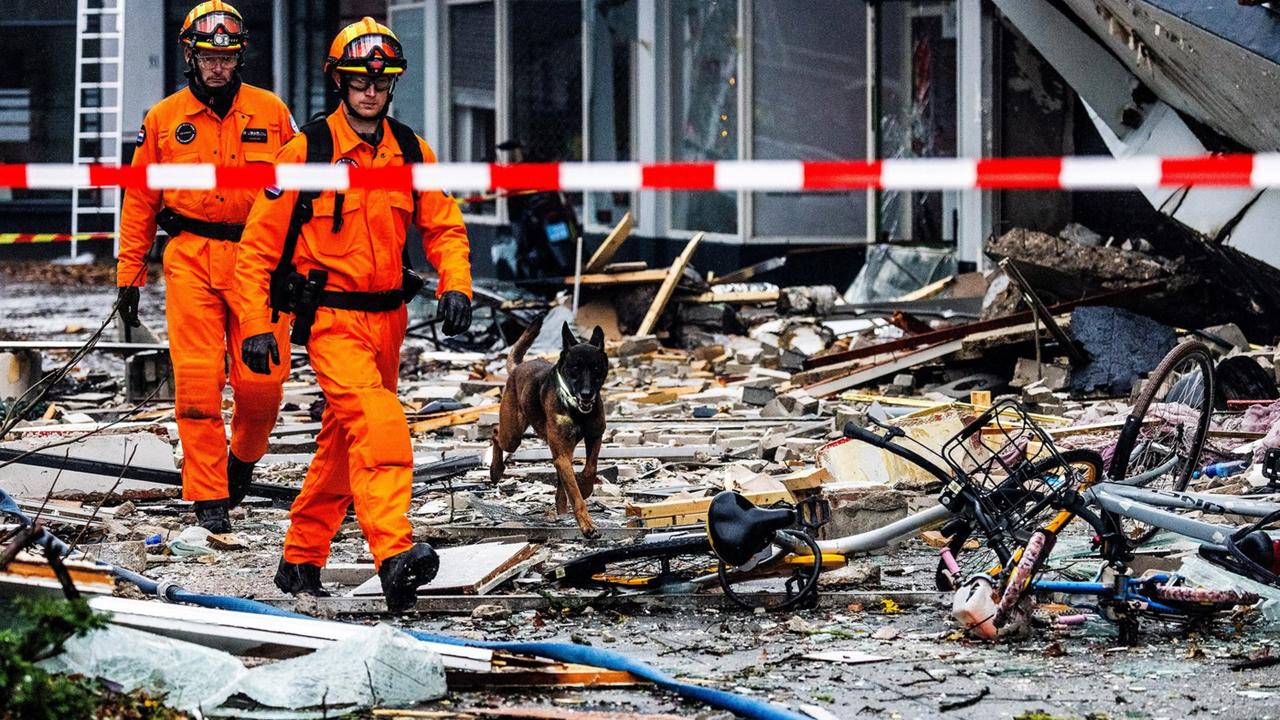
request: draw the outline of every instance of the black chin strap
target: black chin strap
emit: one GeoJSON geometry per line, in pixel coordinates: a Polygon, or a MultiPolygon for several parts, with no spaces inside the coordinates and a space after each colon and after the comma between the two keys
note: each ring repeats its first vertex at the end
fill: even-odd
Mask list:
{"type": "Polygon", "coordinates": [[[194,63],[194,55],[191,60],[187,64],[187,69],[184,74],[188,81],[188,85],[194,95],[199,101],[212,109],[219,117],[224,119],[229,112],[234,99],[242,84],[240,69],[243,61],[238,62],[229,81],[223,86],[216,88],[212,88],[206,85],[194,63]]]}

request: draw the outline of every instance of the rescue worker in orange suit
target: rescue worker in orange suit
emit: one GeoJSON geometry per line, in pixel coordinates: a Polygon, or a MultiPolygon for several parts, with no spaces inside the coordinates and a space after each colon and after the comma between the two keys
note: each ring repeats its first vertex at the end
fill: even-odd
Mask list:
{"type": "MultiPolygon", "coordinates": [[[[429,544],[413,542],[409,519],[413,460],[409,427],[396,394],[400,351],[407,327],[404,250],[409,224],[421,229],[426,256],[439,273],[437,316],[446,335],[456,335],[471,324],[471,288],[469,243],[458,204],[444,192],[386,188],[353,188],[340,192],[326,191],[314,196],[311,217],[298,231],[292,259],[299,277],[327,271],[305,346],[327,402],[317,440],[318,449],[294,504],[275,583],[285,592],[323,596],[319,572],[328,559],[331,541],[352,503],[376,565],[390,612],[402,612],[415,604],[417,587],[433,579],[439,559],[429,544]]],[[[367,17],[343,29],[334,40],[323,69],[341,99],[337,110],[293,139],[276,157],[278,164],[307,162],[309,133],[332,140],[327,161],[364,169],[405,165],[405,154],[394,134],[417,144],[412,154],[434,163],[434,152],[414,131],[386,119],[396,81],[407,68],[400,42],[390,29],[367,17]]],[[[266,373],[284,354],[271,323],[270,274],[280,265],[298,192],[270,187],[258,198],[250,215],[237,267],[237,287],[244,306],[241,312],[244,362],[255,371],[266,373]]],[[[297,310],[294,323],[302,322],[303,310],[297,310]]],[[[325,152],[318,141],[314,152],[325,152]]]]}
{"type": "MultiPolygon", "coordinates": [[[[236,352],[243,340],[232,296],[238,243],[257,190],[226,187],[206,190],[127,190],[122,205],[117,280],[121,321],[138,327],[139,288],[146,282],[145,256],[154,241],[157,224],[171,235],[163,260],[166,288],[166,318],[175,383],[176,418],[183,454],[183,498],[194,501],[198,524],[217,534],[231,530],[229,510],[240,503],[249,488],[254,466],[267,450],[269,434],[276,420],[288,363],[263,376],[249,373],[236,352]],[[229,367],[234,403],[229,446],[223,420],[222,395],[229,367]]],[[[146,114],[132,162],[135,168],[157,163],[205,163],[230,166],[266,165],[297,130],[285,104],[272,92],[243,83],[239,73],[248,37],[241,14],[228,3],[215,0],[200,3],[187,14],[179,35],[189,85],[159,102],[146,114]]],[[[289,334],[284,321],[269,329],[283,339],[289,334]]]]}

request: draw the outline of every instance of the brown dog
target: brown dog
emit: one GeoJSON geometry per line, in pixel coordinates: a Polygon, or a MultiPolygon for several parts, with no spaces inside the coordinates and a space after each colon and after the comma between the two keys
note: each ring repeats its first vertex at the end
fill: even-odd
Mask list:
{"type": "Polygon", "coordinates": [[[540,359],[523,362],[524,354],[540,332],[543,318],[539,316],[513,345],[507,362],[508,378],[501,400],[499,425],[493,441],[492,481],[497,482],[505,471],[504,452],[511,453],[519,447],[526,429],[532,427],[538,437],[547,442],[557,474],[556,512],[563,515],[571,502],[576,521],[585,537],[595,538],[596,532],[584,500],[591,495],[596,482],[597,462],[605,429],[605,411],[599,394],[608,370],[603,330],[597,325],[588,343],[578,342],[566,321],[562,329],[563,347],[556,365],[540,359]],[[572,455],[579,440],[585,443],[586,462],[581,478],[575,478],[572,455]]]}

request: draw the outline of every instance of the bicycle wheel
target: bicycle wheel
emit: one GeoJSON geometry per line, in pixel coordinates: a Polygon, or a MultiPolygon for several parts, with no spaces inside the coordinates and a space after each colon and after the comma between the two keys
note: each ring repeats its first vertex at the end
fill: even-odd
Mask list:
{"type": "MultiPolygon", "coordinates": [[[[1176,346],[1152,372],[1121,432],[1109,470],[1109,477],[1115,482],[1124,482],[1143,475],[1149,476],[1135,483],[1143,487],[1180,491],[1185,489],[1205,444],[1213,407],[1214,379],[1212,358],[1207,347],[1198,341],[1188,341],[1176,346]]],[[[1152,537],[1159,529],[1127,518],[1120,519],[1122,529],[1133,545],[1139,545],[1152,537]]]]}
{"type": "MultiPolygon", "coordinates": [[[[1102,479],[1104,460],[1098,452],[1086,449],[1072,449],[1059,452],[1057,456],[1040,461],[1033,466],[1032,476],[1046,480],[1051,484],[1069,483],[1078,491],[1083,491],[1102,479]],[[1063,472],[1064,463],[1070,472],[1063,472]]],[[[939,590],[953,590],[974,574],[983,573],[995,578],[1005,571],[996,551],[981,538],[970,539],[971,533],[962,533],[952,538],[948,546],[959,568],[958,577],[951,582],[943,561],[938,562],[937,585],[939,590]]],[[[1042,528],[1057,533],[1076,516],[1071,511],[1046,508],[1044,512],[1034,517],[1032,523],[1006,529],[1007,538],[996,538],[1019,559],[1021,554],[1020,548],[1026,545],[1036,530],[1042,528]]],[[[1028,495],[1023,501],[1029,503],[1038,502],[1038,496],[1028,495]]]]}
{"type": "Polygon", "coordinates": [[[640,543],[591,553],[570,561],[550,572],[547,577],[562,586],[579,588],[600,587],[622,590],[643,591],[657,591],[691,581],[698,577],[716,573],[716,561],[705,534],[649,543],[640,543]]]}
{"type": "Polygon", "coordinates": [[[732,601],[743,608],[754,611],[780,611],[804,604],[809,605],[816,604],[818,579],[824,564],[830,557],[838,565],[844,565],[844,556],[823,555],[816,541],[806,533],[782,530],[778,532],[809,548],[809,555],[794,554],[774,543],[772,556],[749,569],[734,568],[721,561],[717,570],[721,588],[732,601]]]}

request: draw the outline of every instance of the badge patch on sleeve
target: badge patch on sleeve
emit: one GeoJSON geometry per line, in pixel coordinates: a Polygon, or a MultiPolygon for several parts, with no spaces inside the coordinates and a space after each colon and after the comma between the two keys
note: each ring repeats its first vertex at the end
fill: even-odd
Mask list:
{"type": "Polygon", "coordinates": [[[174,135],[176,140],[181,144],[190,144],[196,137],[196,129],[194,125],[188,122],[184,122],[175,129],[174,135]]]}
{"type": "Polygon", "coordinates": [[[266,129],[262,128],[247,128],[243,131],[241,141],[247,143],[266,143],[268,140],[268,134],[266,129]]]}
{"type": "Polygon", "coordinates": [[[273,186],[268,186],[264,189],[264,193],[269,200],[274,200],[279,198],[283,194],[283,189],[277,185],[271,185],[273,186]]]}
{"type": "Polygon", "coordinates": [[[143,144],[145,140],[145,126],[141,126],[139,130],[136,137],[136,144],[139,145],[143,144]]]}

